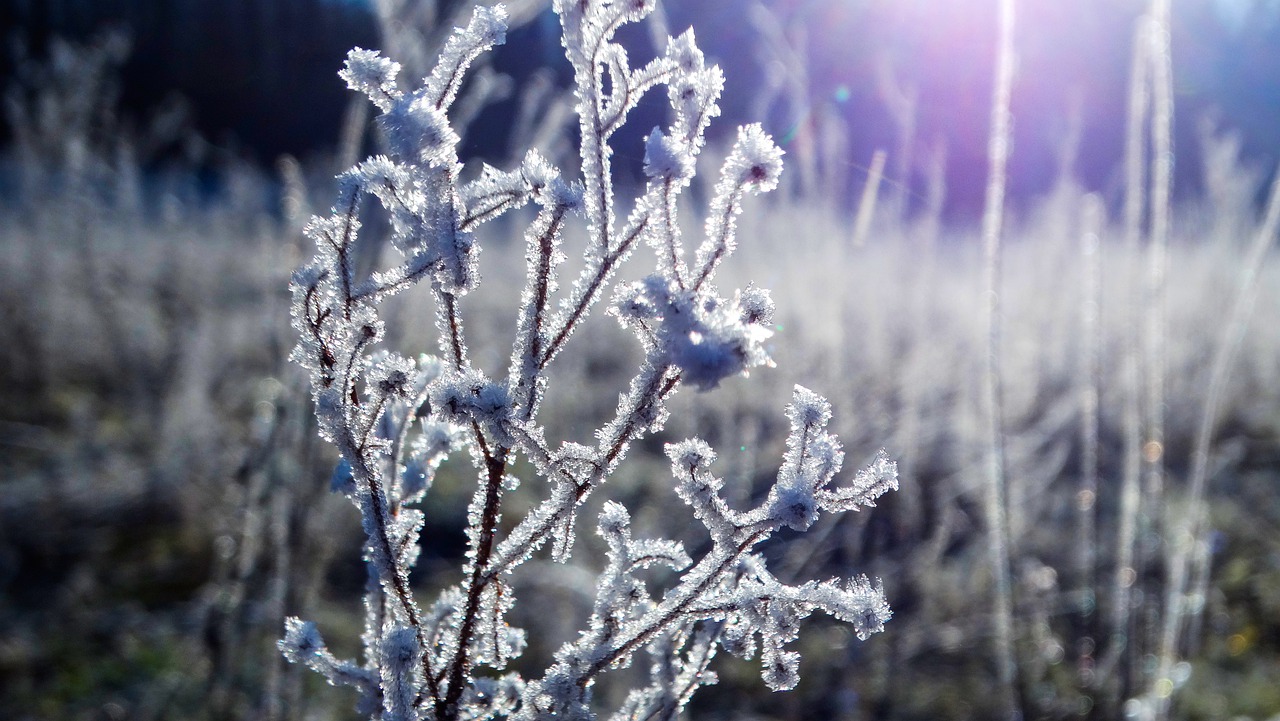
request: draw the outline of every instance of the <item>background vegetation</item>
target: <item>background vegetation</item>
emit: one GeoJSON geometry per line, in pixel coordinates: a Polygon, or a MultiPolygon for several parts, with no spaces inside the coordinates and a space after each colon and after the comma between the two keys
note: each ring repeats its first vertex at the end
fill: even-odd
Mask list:
{"type": "MultiPolygon", "coordinates": [[[[51,45],[10,78],[0,230],[0,635],[0,716],[13,719],[352,718],[351,700],[284,662],[275,648],[285,614],[319,620],[340,652],[356,648],[358,595],[364,583],[357,515],[327,488],[335,459],[316,437],[304,377],[288,363],[288,273],[305,258],[301,224],[331,197],[331,177],[348,152],[339,126],[326,152],[262,164],[207,138],[174,113],[135,117],[120,109],[125,43],[103,35],[87,45],[51,45]]],[[[983,260],[977,229],[946,201],[980,184],[889,109],[885,182],[859,233],[856,199],[877,175],[840,144],[841,133],[814,134],[812,150],[791,146],[785,194],[749,211],[727,282],[772,287],[779,308],[773,353],[786,373],[763,371],[682,403],[661,442],[697,432],[724,452],[733,491],[745,500],[767,486],[785,435],[778,412],[798,379],[833,400],[835,429],[853,456],[885,446],[901,465],[903,487],[876,508],[775,552],[796,578],[849,567],[882,577],[896,616],[886,632],[861,645],[836,623],[803,635],[803,683],[795,693],[768,697],[750,665],[721,667],[722,683],[694,702],[698,718],[994,718],[998,711],[985,508],[983,260]],[[913,149],[905,174],[895,168],[904,148],[913,149]]],[[[1148,273],[1148,244],[1127,241],[1121,184],[1074,172],[1077,157],[1099,155],[1119,174],[1119,145],[1078,140],[1067,125],[1042,191],[1023,192],[1004,232],[1002,402],[1017,659],[1024,707],[1031,718],[1118,717],[1126,709],[1096,684],[1115,604],[1127,431],[1125,360],[1153,307],[1134,294],[1148,273]],[[1085,494],[1092,458],[1098,463],[1094,497],[1085,494]]],[[[1265,259],[1257,268],[1257,296],[1212,428],[1199,584],[1193,584],[1173,714],[1190,720],[1280,715],[1280,472],[1280,265],[1265,259]]],[[[1163,428],[1161,488],[1145,487],[1127,608],[1132,652],[1104,671],[1132,675],[1135,693],[1154,680],[1154,620],[1194,466],[1197,429],[1206,413],[1214,363],[1260,225],[1269,172],[1265,151],[1212,120],[1179,122],[1178,157],[1202,157],[1173,208],[1165,285],[1163,428]]],[[[592,344],[558,370],[579,379],[581,394],[543,412],[552,427],[607,417],[632,359],[605,318],[592,344]]],[[[439,480],[416,584],[441,588],[461,553],[468,471],[439,480]]],[[[480,263],[488,280],[474,345],[508,336],[522,255],[498,226],[480,263]]],[[[673,498],[660,442],[652,443],[620,481],[640,528],[666,528],[673,498]]],[[[566,618],[566,635],[587,612],[581,571],[546,562],[520,581],[540,588],[521,609],[531,618],[566,618]]],[[[552,154],[561,135],[554,82],[539,95],[510,95],[527,134],[552,154]]],[[[396,307],[405,344],[428,348],[430,321],[408,295],[396,307]]],[[[757,44],[785,66],[797,46],[783,33],[781,45],[757,44]]],[[[1088,122],[1123,129],[1123,106],[1088,122]]],[[[787,118],[785,92],[758,110],[787,118]]],[[[347,133],[348,145],[372,147],[377,137],[347,133]]],[[[520,143],[493,141],[492,161],[520,143]]],[[[1123,53],[1112,73],[1127,78],[1123,53]]]]}

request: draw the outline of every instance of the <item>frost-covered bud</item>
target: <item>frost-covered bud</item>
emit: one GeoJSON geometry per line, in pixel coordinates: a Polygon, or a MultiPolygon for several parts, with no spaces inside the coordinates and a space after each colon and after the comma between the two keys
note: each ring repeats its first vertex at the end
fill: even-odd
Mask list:
{"type": "Polygon", "coordinates": [[[739,291],[736,297],[736,303],[742,310],[741,321],[748,324],[756,324],[766,326],[772,323],[775,307],[769,291],[751,284],[746,289],[739,291]]]}
{"type": "Polygon", "coordinates": [[[704,69],[704,56],[702,52],[697,46],[693,29],[690,28],[677,37],[668,39],[667,55],[674,61],[681,72],[685,74],[689,74],[704,69]]]}
{"type": "Polygon", "coordinates": [[[824,433],[811,441],[808,447],[808,451],[811,461],[815,487],[820,487],[829,482],[842,466],[844,455],[839,442],[831,435],[824,433]]]}
{"type": "Polygon", "coordinates": [[[490,380],[477,370],[469,370],[435,382],[430,397],[433,409],[447,422],[465,426],[475,421],[496,431],[511,417],[512,403],[510,392],[506,384],[490,380]]]}
{"type": "Polygon", "coordinates": [[[762,326],[742,324],[735,309],[730,306],[711,307],[694,323],[682,328],[673,328],[667,346],[671,362],[681,369],[682,379],[702,390],[714,389],[724,378],[745,372],[754,367],[771,363],[762,343],[773,334],[762,326]]]}
{"type": "Polygon", "coordinates": [[[637,321],[648,321],[662,317],[670,302],[670,292],[666,280],[660,276],[647,276],[644,280],[623,285],[616,290],[609,313],[617,316],[624,327],[631,327],[637,321]]]}
{"type": "Polygon", "coordinates": [[[544,192],[547,196],[549,206],[562,208],[566,212],[581,215],[585,212],[584,199],[584,188],[582,184],[576,181],[571,183],[564,181],[562,177],[556,177],[544,192]]]}
{"type": "Polygon", "coordinates": [[[304,290],[309,290],[315,287],[319,282],[324,273],[324,269],[317,264],[309,264],[296,269],[291,276],[291,284],[295,289],[304,290]]]}
{"type": "Polygon", "coordinates": [[[447,116],[422,94],[397,103],[383,115],[380,121],[393,152],[400,157],[413,158],[429,165],[443,166],[453,162],[453,149],[460,140],[450,125],[447,116]]]}
{"type": "Polygon", "coordinates": [[[702,136],[712,119],[721,114],[718,102],[724,87],[724,75],[718,66],[712,66],[689,74],[672,82],[668,91],[669,99],[676,112],[678,126],[688,142],[700,144],[702,136]]]}
{"type": "Polygon", "coordinates": [[[716,454],[710,445],[700,439],[694,438],[665,446],[665,451],[672,463],[673,473],[677,475],[683,475],[691,471],[707,471],[716,458],[716,454]]]}
{"type": "Polygon", "coordinates": [[[780,483],[771,489],[767,505],[769,517],[794,530],[801,531],[807,530],[818,517],[818,508],[813,488],[802,479],[798,479],[790,483],[780,483]]]}
{"type": "Polygon", "coordinates": [[[599,516],[598,529],[601,536],[607,538],[619,538],[629,531],[631,520],[628,510],[622,504],[612,501],[608,501],[603,506],[599,516]]]}
{"type": "Polygon", "coordinates": [[[511,399],[508,387],[502,383],[489,382],[479,389],[474,402],[474,406],[477,414],[481,419],[494,421],[505,420],[511,409],[511,399]]]}
{"type": "Polygon", "coordinates": [[[507,27],[507,20],[508,14],[504,6],[500,5],[492,6],[477,6],[467,30],[468,34],[475,38],[476,44],[488,47],[505,43],[507,27]]]}
{"type": "Polygon", "coordinates": [[[396,86],[396,78],[400,69],[400,64],[381,56],[378,51],[365,50],[358,47],[349,52],[344,68],[339,74],[352,90],[364,93],[385,113],[402,96],[396,86]]]}
{"type": "Polygon", "coordinates": [[[413,360],[394,353],[385,353],[371,360],[366,376],[366,381],[371,392],[381,397],[404,398],[411,392],[416,369],[413,360]]]}
{"type": "Polygon", "coordinates": [[[285,637],[277,643],[283,655],[291,662],[296,663],[307,663],[313,656],[324,651],[325,645],[314,623],[310,622],[305,622],[295,617],[288,617],[285,623],[285,637]]]}
{"type": "Polygon", "coordinates": [[[541,206],[552,208],[559,208],[569,212],[580,212],[583,205],[581,184],[565,182],[558,170],[536,151],[530,150],[522,163],[520,171],[521,175],[529,185],[541,206]]]}
{"type": "Polygon", "coordinates": [[[687,144],[681,139],[665,135],[656,127],[648,138],[645,145],[644,170],[647,176],[654,180],[684,180],[693,176],[695,169],[694,157],[687,144]]]}
{"type": "Polygon", "coordinates": [[[787,415],[794,427],[809,428],[825,426],[831,418],[831,405],[826,399],[814,392],[800,385],[794,385],[792,400],[787,409],[787,415]]]}
{"type": "Polygon", "coordinates": [[[783,691],[793,689],[799,681],[799,668],[800,654],[792,651],[773,650],[771,646],[765,644],[765,651],[762,655],[762,677],[765,683],[774,691],[783,691]]]}
{"type": "Polygon", "coordinates": [[[864,574],[847,581],[843,588],[831,584],[840,591],[839,596],[824,604],[837,619],[853,625],[856,636],[865,642],[872,634],[884,631],[884,624],[892,617],[892,612],[884,596],[883,585],[878,578],[874,585],[864,574]]]}
{"type": "Polygon", "coordinates": [[[560,176],[559,171],[544,157],[535,150],[529,150],[521,164],[520,171],[523,177],[532,189],[536,192],[546,187],[554,180],[560,176]]]}
{"type": "Polygon", "coordinates": [[[782,158],[783,152],[763,130],[757,122],[740,129],[738,139],[725,165],[725,175],[736,185],[757,193],[773,190],[777,186],[783,167],[782,158]]]}

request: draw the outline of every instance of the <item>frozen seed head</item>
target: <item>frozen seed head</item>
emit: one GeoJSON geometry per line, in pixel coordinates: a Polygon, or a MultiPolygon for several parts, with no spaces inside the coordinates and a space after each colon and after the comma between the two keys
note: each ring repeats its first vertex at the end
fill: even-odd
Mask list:
{"type": "Polygon", "coordinates": [[[694,176],[695,166],[694,157],[687,144],[681,139],[664,135],[658,128],[654,128],[645,145],[644,170],[649,178],[655,180],[684,180],[694,176]]]}
{"type": "Polygon", "coordinates": [[[800,478],[791,483],[775,486],[770,494],[769,515],[780,523],[796,531],[806,531],[818,517],[817,503],[812,489],[800,478]]]}
{"type": "Polygon", "coordinates": [[[607,538],[621,534],[629,529],[631,520],[629,513],[622,504],[613,501],[609,501],[604,504],[600,514],[598,527],[601,535],[607,538]]]}
{"type": "Polygon", "coordinates": [[[704,391],[717,387],[721,381],[730,376],[742,373],[757,365],[761,365],[769,360],[760,343],[768,334],[760,335],[757,328],[738,325],[706,328],[706,332],[696,330],[676,337],[670,347],[672,362],[680,368],[683,380],[704,391]]]}
{"type": "Polygon", "coordinates": [[[469,26],[468,31],[473,34],[479,44],[486,46],[505,44],[508,14],[505,6],[500,4],[492,7],[484,6],[478,6],[469,26]]]}
{"type": "Polygon", "coordinates": [[[672,463],[674,474],[681,475],[688,473],[690,469],[707,470],[716,458],[716,454],[710,445],[700,439],[695,438],[672,444],[666,444],[665,449],[666,453],[672,463]]]}
{"type": "Polygon", "coordinates": [[[793,390],[792,402],[787,409],[787,415],[794,425],[803,428],[820,427],[826,425],[831,416],[831,407],[828,401],[816,393],[797,384],[793,390]]]}
{"type": "Polygon", "coordinates": [[[521,164],[520,172],[532,190],[536,193],[546,188],[556,179],[560,177],[559,171],[547,161],[545,157],[535,150],[529,150],[521,164]]]}
{"type": "Polygon", "coordinates": [[[688,142],[700,144],[703,135],[711,120],[720,114],[718,103],[724,88],[724,75],[718,66],[712,66],[696,70],[674,80],[669,87],[669,99],[679,119],[679,128],[688,142]]]}
{"type": "Polygon", "coordinates": [[[465,426],[474,421],[482,423],[501,422],[509,417],[511,409],[511,399],[509,390],[505,384],[492,381],[478,371],[472,370],[455,375],[452,379],[437,381],[430,395],[431,405],[444,421],[465,426]]]}
{"type": "Polygon", "coordinates": [[[784,651],[774,654],[764,665],[763,680],[772,690],[779,691],[794,689],[799,680],[799,668],[800,654],[792,651],[784,651]]]}
{"type": "Polygon", "coordinates": [[[772,362],[763,344],[773,333],[761,325],[744,323],[741,319],[742,312],[734,305],[709,299],[690,318],[688,314],[668,317],[665,332],[670,361],[680,368],[683,380],[702,390],[713,389],[724,379],[732,375],[744,373],[757,366],[768,365],[772,362]]]}
{"type": "Polygon", "coordinates": [[[450,126],[446,114],[426,97],[421,95],[405,102],[398,102],[382,116],[381,123],[394,153],[400,157],[414,158],[430,165],[443,165],[451,160],[453,147],[459,142],[459,137],[450,126]]]}
{"type": "Polygon", "coordinates": [[[608,313],[616,317],[621,325],[625,328],[633,328],[642,327],[647,323],[662,316],[662,308],[654,300],[645,284],[640,281],[622,285],[616,289],[608,313]]]}
{"type": "Polygon", "coordinates": [[[739,291],[736,301],[742,312],[741,318],[743,323],[769,326],[773,319],[775,308],[769,290],[758,287],[752,283],[745,289],[739,291]]]}
{"type": "Polygon", "coordinates": [[[357,47],[349,52],[343,69],[338,73],[351,89],[364,93],[384,112],[390,110],[395,101],[401,96],[396,86],[396,77],[400,70],[400,64],[386,58],[381,57],[378,51],[368,50],[357,47]]]}
{"type": "Polygon", "coordinates": [[[373,360],[370,367],[368,378],[369,387],[377,394],[382,396],[403,398],[407,396],[412,389],[412,381],[416,371],[414,362],[410,359],[393,353],[386,353],[373,360]]]}
{"type": "Polygon", "coordinates": [[[669,56],[683,73],[688,74],[701,70],[704,66],[704,56],[701,50],[696,45],[694,30],[690,28],[677,37],[669,40],[667,52],[669,56]]]}
{"type": "Polygon", "coordinates": [[[783,152],[763,130],[759,124],[753,123],[740,129],[739,136],[734,148],[726,163],[726,172],[739,186],[754,192],[766,192],[776,188],[783,168],[782,158],[783,152]]]}
{"type": "Polygon", "coordinates": [[[305,622],[295,617],[289,617],[285,623],[285,637],[277,644],[281,651],[288,660],[295,663],[304,663],[310,658],[324,650],[324,644],[315,624],[311,622],[305,622]]]}

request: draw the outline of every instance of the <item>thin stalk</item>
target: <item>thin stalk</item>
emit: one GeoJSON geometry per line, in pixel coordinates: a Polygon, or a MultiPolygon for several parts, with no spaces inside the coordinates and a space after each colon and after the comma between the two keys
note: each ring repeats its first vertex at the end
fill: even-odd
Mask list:
{"type": "Polygon", "coordinates": [[[1076,634],[1078,677],[1082,690],[1092,684],[1096,625],[1096,610],[1095,578],[1097,554],[1096,509],[1099,475],[1099,423],[1098,419],[1100,366],[1099,329],[1101,246],[1099,235],[1105,212],[1100,198],[1090,194],[1084,200],[1081,247],[1081,289],[1080,328],[1081,348],[1078,367],[1078,381],[1081,455],[1081,467],[1076,502],[1077,519],[1076,574],[1079,602],[1076,634]]]}
{"type": "Polygon", "coordinates": [[[874,153],[860,200],[856,217],[852,242],[854,247],[861,247],[865,245],[877,204],[877,198],[882,179],[886,161],[886,152],[882,149],[878,149],[874,153]]]}
{"type": "MultiPolygon", "coordinates": [[[[1119,712],[1119,701],[1128,694],[1134,683],[1131,664],[1120,665],[1123,658],[1131,658],[1132,590],[1136,577],[1135,546],[1141,501],[1140,483],[1142,455],[1142,441],[1140,393],[1141,379],[1141,350],[1138,343],[1139,301],[1133,284],[1127,284],[1122,302],[1128,313],[1126,320],[1133,332],[1124,333],[1121,385],[1124,446],[1114,573],[1112,583],[1109,641],[1096,675],[1098,685],[1107,684],[1102,703],[1094,703],[1104,717],[1116,717],[1119,712]],[[1119,665],[1121,671],[1117,678],[1113,672],[1119,665]],[[1109,681],[1114,677],[1118,679],[1115,685],[1109,681]]],[[[1147,20],[1145,16],[1135,25],[1127,116],[1125,159],[1124,252],[1129,264],[1137,261],[1142,242],[1146,178],[1145,125],[1149,110],[1147,20]]]]}
{"type": "MultiPolygon", "coordinates": [[[[1151,132],[1152,143],[1151,176],[1150,239],[1148,245],[1144,307],[1146,318],[1144,339],[1145,351],[1145,428],[1143,489],[1146,525],[1140,545],[1140,567],[1151,569],[1160,553],[1160,509],[1164,509],[1165,447],[1164,391],[1166,367],[1167,297],[1167,249],[1170,232],[1170,199],[1173,166],[1172,143],[1173,102],[1169,37],[1169,0],[1152,0],[1149,36],[1152,97],[1151,132]]],[[[1160,617],[1161,580],[1148,573],[1144,577],[1144,608],[1141,620],[1141,635],[1144,654],[1155,652],[1158,640],[1160,617]]],[[[1150,692],[1158,680],[1149,668],[1143,675],[1150,692]]]]}
{"type": "Polygon", "coordinates": [[[1171,557],[1160,645],[1160,662],[1155,684],[1157,718],[1167,718],[1174,684],[1171,671],[1178,657],[1179,643],[1189,611],[1186,601],[1186,589],[1192,555],[1204,531],[1208,511],[1204,498],[1209,474],[1208,469],[1211,443],[1217,426],[1231,371],[1248,326],[1257,294],[1257,279],[1280,226],[1280,171],[1273,181],[1265,217],[1251,246],[1243,268],[1228,323],[1224,326],[1213,356],[1205,408],[1200,418],[1193,453],[1193,469],[1188,493],[1187,508],[1179,528],[1171,540],[1171,557]]]}
{"type": "Polygon", "coordinates": [[[1001,341],[1001,238],[1007,165],[1011,142],[1011,115],[1009,110],[1014,63],[1013,40],[1014,0],[1000,0],[1000,26],[988,152],[990,168],[985,200],[982,235],[984,251],[984,312],[986,331],[986,362],[984,370],[984,384],[986,412],[987,476],[985,500],[987,521],[988,553],[994,579],[994,648],[1003,715],[1011,720],[1023,717],[1015,644],[1010,559],[1010,540],[1004,460],[1000,355],[1001,341]]]}

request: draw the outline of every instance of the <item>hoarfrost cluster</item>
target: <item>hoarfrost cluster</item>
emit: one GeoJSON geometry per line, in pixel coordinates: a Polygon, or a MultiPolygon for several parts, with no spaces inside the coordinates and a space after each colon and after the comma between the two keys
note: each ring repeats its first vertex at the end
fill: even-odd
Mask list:
{"type": "Polygon", "coordinates": [[[664,54],[635,69],[613,34],[653,10],[652,0],[556,0],[566,54],[574,68],[582,178],[570,181],[534,150],[513,171],[487,169],[464,183],[448,113],[472,60],[505,38],[505,10],[482,7],[446,42],[435,69],[417,90],[399,86],[399,65],[374,51],[354,49],[341,76],[376,105],[388,155],[368,159],[341,176],[333,213],[307,227],[319,251],[292,279],[294,325],[300,338],[292,358],[309,370],[320,434],[342,453],[331,484],[360,510],[371,579],[366,592],[362,659],[342,660],[330,653],[314,624],[290,618],[280,645],[285,656],[358,693],[360,712],[379,719],[594,719],[603,711],[591,693],[598,677],[648,654],[648,685],[631,692],[612,719],[674,719],[699,687],[716,682],[710,664],[719,650],[760,661],[767,686],[780,691],[798,683],[799,654],[788,649],[805,617],[819,610],[851,625],[860,639],[880,630],[891,614],[879,585],[863,577],[789,585],[772,576],[756,548],[781,528],[806,530],[818,516],[866,507],[897,483],[895,465],[882,455],[848,484],[836,481],[845,455],[827,428],[831,406],[815,393],[797,386],[787,412],[791,430],[776,484],[754,509],[734,510],[722,495],[711,447],[697,438],[667,445],[675,491],[705,528],[712,544],[696,559],[676,540],[634,538],[628,509],[609,500],[595,523],[608,548],[588,626],[556,652],[550,668],[530,678],[511,669],[526,647],[527,633],[505,620],[517,601],[510,572],[546,546],[555,561],[569,560],[583,503],[603,486],[636,441],[663,428],[669,399],[683,383],[710,390],[727,378],[771,363],[765,346],[774,305],[766,291],[752,286],[724,298],[713,283],[717,268],[734,250],[735,223],[746,197],[777,186],[783,154],[758,125],[742,128],[714,189],[700,243],[690,260],[677,216],[724,84],[720,69],[706,64],[690,30],[670,41],[664,54]],[[549,369],[588,314],[602,304],[617,268],[646,244],[654,252],[655,269],[645,280],[615,288],[607,311],[636,335],[645,355],[611,420],[586,438],[553,443],[539,419],[549,369]],[[460,311],[466,296],[479,282],[476,233],[480,225],[532,202],[537,210],[525,234],[527,272],[506,374],[493,377],[473,364],[460,311]],[[468,516],[466,561],[459,582],[422,606],[409,584],[436,469],[455,453],[469,456],[479,473],[468,516]],[[673,116],[668,127],[654,129],[644,146],[646,183],[625,220],[617,217],[610,142],[642,95],[665,85],[673,116]],[[439,333],[436,354],[411,358],[379,347],[386,335],[379,302],[418,283],[431,288],[439,333]],[[364,277],[358,271],[361,206],[371,198],[384,208],[398,262],[364,277]],[[542,501],[521,519],[503,518],[503,498],[517,484],[512,465],[521,456],[536,470],[542,501]],[[564,229],[569,222],[586,222],[585,270],[566,289],[559,286],[564,229]],[[644,573],[652,567],[666,568],[672,581],[658,593],[644,573]]]}

